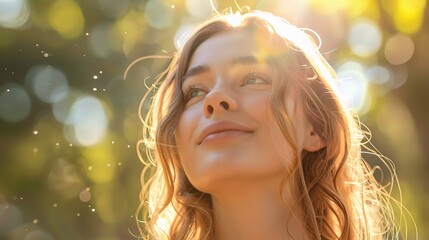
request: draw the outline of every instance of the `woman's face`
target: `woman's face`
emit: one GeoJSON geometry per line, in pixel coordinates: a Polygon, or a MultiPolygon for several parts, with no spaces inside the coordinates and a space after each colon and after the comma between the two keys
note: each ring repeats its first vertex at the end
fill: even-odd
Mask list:
{"type": "MultiPolygon", "coordinates": [[[[183,81],[182,89],[187,101],[178,123],[175,136],[182,165],[186,174],[193,185],[202,192],[213,193],[233,183],[278,179],[284,176],[286,167],[290,165],[293,158],[292,149],[283,136],[273,118],[271,113],[270,94],[275,76],[273,69],[265,62],[264,57],[267,53],[270,42],[258,39],[251,33],[235,30],[216,35],[203,42],[196,50],[192,57],[183,81]]],[[[292,119],[304,122],[300,114],[296,114],[292,99],[285,97],[289,107],[288,112],[292,119]]]]}

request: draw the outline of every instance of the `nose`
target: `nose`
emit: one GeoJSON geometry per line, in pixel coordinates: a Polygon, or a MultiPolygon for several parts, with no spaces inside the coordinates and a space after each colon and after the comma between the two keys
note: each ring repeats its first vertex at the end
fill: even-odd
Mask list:
{"type": "Polygon", "coordinates": [[[214,115],[220,114],[226,111],[232,111],[236,110],[237,106],[237,103],[232,94],[227,91],[228,90],[222,87],[218,87],[213,89],[206,95],[204,103],[204,115],[208,118],[214,115]]]}

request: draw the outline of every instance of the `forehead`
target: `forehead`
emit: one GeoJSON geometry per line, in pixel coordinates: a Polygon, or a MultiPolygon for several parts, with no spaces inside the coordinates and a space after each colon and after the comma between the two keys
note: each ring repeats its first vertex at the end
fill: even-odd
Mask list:
{"type": "Polygon", "coordinates": [[[233,59],[241,57],[251,56],[262,57],[264,50],[264,42],[267,42],[263,38],[252,33],[241,30],[233,30],[223,33],[217,34],[203,42],[196,50],[192,56],[190,62],[188,69],[201,65],[217,66],[223,63],[229,63],[233,59]]]}

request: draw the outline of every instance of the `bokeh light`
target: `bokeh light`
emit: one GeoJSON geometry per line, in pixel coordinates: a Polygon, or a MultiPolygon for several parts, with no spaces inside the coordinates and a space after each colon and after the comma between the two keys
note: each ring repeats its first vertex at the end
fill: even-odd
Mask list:
{"type": "Polygon", "coordinates": [[[376,65],[376,66],[371,67],[366,69],[364,73],[369,81],[370,82],[376,84],[384,84],[388,82],[391,78],[391,72],[385,67],[376,65]]]}
{"type": "Polygon", "coordinates": [[[350,28],[348,38],[348,43],[353,53],[359,56],[363,57],[367,57],[372,55],[376,53],[379,49],[381,45],[382,40],[382,36],[380,30],[375,22],[371,20],[367,19],[362,19],[358,21],[355,21],[350,28]]]}
{"type": "Polygon", "coordinates": [[[132,10],[123,17],[116,22],[116,27],[119,34],[123,39],[123,44],[122,48],[125,55],[129,55],[133,49],[136,44],[143,38],[143,41],[146,31],[147,27],[147,23],[143,13],[135,10],[132,10]]]}
{"type": "Polygon", "coordinates": [[[409,34],[414,33],[420,29],[422,25],[424,17],[424,10],[426,6],[426,0],[381,0],[383,6],[390,14],[393,17],[396,28],[400,31],[404,33],[408,33],[409,34]]]}
{"type": "Polygon", "coordinates": [[[79,199],[83,202],[87,202],[91,200],[91,194],[89,190],[90,189],[84,189],[86,190],[82,190],[79,194],[79,199]]]}
{"type": "Polygon", "coordinates": [[[35,66],[31,68],[27,74],[26,79],[26,83],[33,91],[38,98],[44,102],[50,103],[54,103],[62,99],[67,95],[69,87],[68,82],[66,77],[62,71],[54,67],[49,65],[45,66],[35,66]]]}
{"type": "Polygon", "coordinates": [[[30,13],[29,5],[28,4],[26,0],[0,0],[0,26],[8,28],[18,28],[23,26],[27,21],[29,17],[30,13]]]}
{"type": "Polygon", "coordinates": [[[412,40],[409,36],[402,34],[397,34],[391,37],[390,37],[386,43],[384,51],[386,59],[388,62],[394,65],[399,65],[404,63],[408,61],[413,56],[414,50],[414,44],[412,40]]]}
{"type": "Polygon", "coordinates": [[[75,38],[81,35],[83,31],[84,27],[84,17],[81,9],[78,3],[72,0],[58,0],[53,4],[49,10],[49,22],[52,28],[58,32],[61,36],[67,39],[75,38]]]}
{"type": "Polygon", "coordinates": [[[148,23],[151,27],[158,29],[163,29],[169,27],[173,22],[174,10],[169,2],[165,0],[149,0],[146,4],[145,10],[144,13],[148,23]]]}
{"type": "Polygon", "coordinates": [[[55,117],[59,122],[64,123],[70,124],[74,123],[74,119],[70,117],[70,112],[73,105],[76,100],[80,97],[84,95],[84,94],[74,89],[70,89],[64,97],[58,101],[54,102],[52,109],[52,111],[55,117]]]}
{"type": "Polygon", "coordinates": [[[408,79],[408,69],[404,66],[400,65],[402,66],[397,66],[391,69],[392,72],[390,80],[386,85],[389,89],[396,89],[404,85],[408,79]]]}
{"type": "Polygon", "coordinates": [[[2,202],[4,203],[0,203],[0,238],[5,239],[8,235],[8,233],[23,222],[23,216],[21,210],[16,206],[12,204],[7,202],[2,202]]]}
{"type": "Polygon", "coordinates": [[[114,24],[106,22],[96,25],[93,29],[89,37],[89,43],[91,52],[96,56],[102,58],[112,57],[117,53],[121,52],[122,48],[122,39],[114,24]]]}
{"type": "Polygon", "coordinates": [[[190,0],[186,0],[185,3],[186,9],[191,16],[198,19],[202,20],[206,19],[212,15],[212,7],[210,3],[210,1],[190,0]]]}
{"type": "Polygon", "coordinates": [[[0,119],[9,122],[17,122],[23,120],[30,114],[31,106],[31,100],[28,94],[25,89],[21,86],[16,84],[10,83],[12,84],[7,84],[0,88],[0,119]]]}
{"type": "Polygon", "coordinates": [[[348,61],[343,64],[336,69],[337,73],[338,81],[338,89],[340,97],[345,104],[349,107],[354,109],[358,111],[364,110],[368,107],[364,105],[366,102],[368,81],[364,73],[364,67],[360,63],[352,61],[348,61]]]}
{"type": "Polygon", "coordinates": [[[107,116],[104,108],[102,103],[97,98],[90,96],[83,96],[77,98],[72,105],[69,113],[67,122],[71,124],[64,125],[65,131],[65,136],[69,142],[80,145],[85,146],[90,146],[95,144],[102,140],[106,133],[108,122],[107,116]]]}
{"type": "Polygon", "coordinates": [[[176,32],[174,38],[174,43],[176,50],[178,50],[182,48],[189,35],[195,30],[196,26],[195,24],[183,24],[176,32]]]}

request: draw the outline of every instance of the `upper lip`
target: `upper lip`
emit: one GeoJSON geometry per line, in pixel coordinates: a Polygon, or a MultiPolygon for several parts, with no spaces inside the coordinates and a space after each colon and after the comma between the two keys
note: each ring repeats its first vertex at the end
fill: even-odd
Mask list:
{"type": "Polygon", "coordinates": [[[208,126],[204,127],[203,129],[200,133],[197,140],[197,143],[200,144],[204,141],[205,138],[211,134],[220,132],[233,130],[237,131],[241,131],[250,133],[254,131],[248,127],[242,125],[235,122],[229,121],[220,121],[208,125],[208,126]]]}

